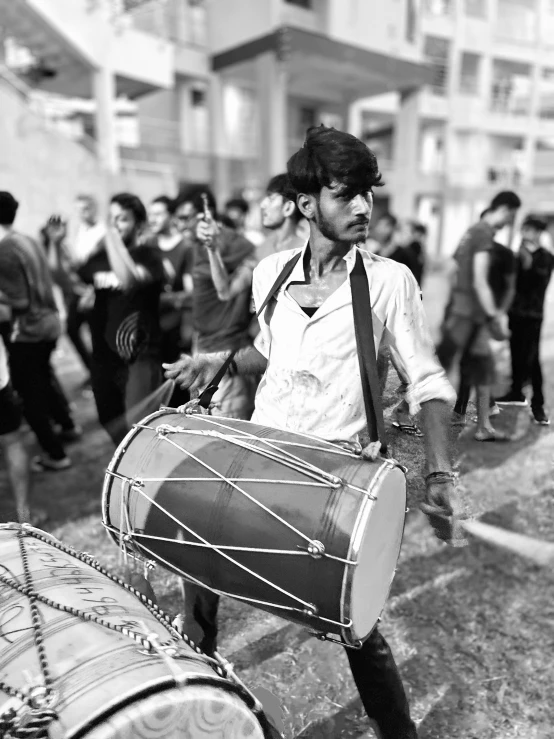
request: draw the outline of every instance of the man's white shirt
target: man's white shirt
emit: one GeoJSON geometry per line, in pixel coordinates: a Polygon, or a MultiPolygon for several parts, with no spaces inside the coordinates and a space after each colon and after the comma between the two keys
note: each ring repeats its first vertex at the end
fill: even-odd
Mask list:
{"type": "MultiPolygon", "coordinates": [[[[305,282],[303,259],[299,260],[285,284],[260,317],[260,330],[254,345],[268,360],[268,366],[257,392],[253,422],[274,427],[313,435],[330,440],[355,441],[366,426],[366,421],[355,336],[349,275],[354,267],[357,247],[353,247],[346,256],[348,278],[310,318],[286,290],[290,282],[305,282]]],[[[368,279],[372,305],[376,354],[383,341],[388,344],[395,364],[408,380],[407,400],[412,414],[417,413],[422,403],[434,399],[453,402],[455,393],[437,359],[425,316],[417,282],[405,266],[360,249],[368,279]]],[[[254,271],[253,292],[255,306],[260,306],[285,264],[305,247],[275,254],[263,259],[254,271]]]]}
{"type": "Polygon", "coordinates": [[[98,221],[95,225],[89,226],[83,223],[80,224],[76,235],[73,248],[71,254],[73,261],[79,264],[84,264],[92,254],[94,254],[99,243],[106,236],[106,225],[98,221]]]}
{"type": "Polygon", "coordinates": [[[7,352],[2,338],[0,335],[0,390],[4,389],[8,385],[10,377],[9,372],[8,359],[7,352]]]}

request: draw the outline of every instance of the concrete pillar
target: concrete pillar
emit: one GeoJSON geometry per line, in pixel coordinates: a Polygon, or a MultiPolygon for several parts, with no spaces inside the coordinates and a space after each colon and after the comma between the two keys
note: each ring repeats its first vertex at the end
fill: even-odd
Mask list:
{"type": "Polygon", "coordinates": [[[393,148],[394,172],[390,182],[391,190],[391,211],[401,218],[409,218],[415,215],[415,200],[419,178],[419,144],[420,132],[419,109],[419,96],[416,90],[401,94],[400,106],[396,121],[393,148]]]}
{"type": "Polygon", "coordinates": [[[225,121],[223,99],[223,81],[221,75],[217,73],[213,73],[210,78],[209,93],[210,129],[211,171],[212,186],[218,203],[222,203],[230,194],[230,175],[228,157],[228,150],[225,127],[225,121]]]}
{"type": "Polygon", "coordinates": [[[115,102],[116,94],[115,77],[109,66],[104,66],[93,72],[93,91],[96,104],[95,125],[97,148],[97,153],[103,168],[112,174],[117,174],[120,170],[120,160],[115,127],[115,102]]]}
{"type": "Polygon", "coordinates": [[[284,171],[287,160],[287,73],[284,63],[278,60],[273,52],[267,52],[256,58],[256,83],[259,111],[259,129],[260,175],[262,187],[274,175],[284,171]]]}

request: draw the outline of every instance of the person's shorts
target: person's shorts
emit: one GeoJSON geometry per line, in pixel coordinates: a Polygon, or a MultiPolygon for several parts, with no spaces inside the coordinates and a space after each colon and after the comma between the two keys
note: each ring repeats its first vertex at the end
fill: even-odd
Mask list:
{"type": "Polygon", "coordinates": [[[0,435],[3,435],[15,432],[20,428],[22,421],[22,409],[20,400],[9,383],[4,388],[0,389],[0,435]]]}

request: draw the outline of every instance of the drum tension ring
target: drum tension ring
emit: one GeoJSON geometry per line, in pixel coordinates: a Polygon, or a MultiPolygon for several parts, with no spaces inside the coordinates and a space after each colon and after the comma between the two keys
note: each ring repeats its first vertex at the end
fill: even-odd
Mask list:
{"type": "Polygon", "coordinates": [[[359,640],[352,644],[347,643],[339,639],[337,639],[325,633],[321,632],[313,632],[309,632],[320,641],[326,641],[338,644],[348,649],[359,650],[362,648],[363,642],[359,640]]]}
{"type": "Polygon", "coordinates": [[[316,617],[317,615],[317,609],[315,605],[311,604],[310,604],[305,608],[303,610],[304,614],[311,617],[316,617]]]}

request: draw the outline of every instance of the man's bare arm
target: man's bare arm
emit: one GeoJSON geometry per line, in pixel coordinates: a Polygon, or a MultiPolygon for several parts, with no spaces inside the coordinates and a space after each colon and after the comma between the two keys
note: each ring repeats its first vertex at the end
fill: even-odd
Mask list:
{"type": "Polygon", "coordinates": [[[496,307],[494,297],[488,281],[488,277],[490,266],[490,256],[488,252],[479,252],[474,256],[473,267],[473,283],[480,304],[487,315],[491,318],[497,316],[499,311],[496,307]]]}
{"type": "Polygon", "coordinates": [[[257,262],[255,258],[247,259],[234,271],[233,275],[229,275],[219,252],[215,249],[210,248],[208,252],[212,279],[220,301],[225,302],[230,300],[240,293],[250,288],[252,281],[252,275],[257,262]]]}
{"type": "Polygon", "coordinates": [[[435,399],[427,401],[421,403],[421,422],[424,435],[424,442],[428,474],[434,472],[451,472],[452,468],[449,445],[451,410],[448,404],[442,400],[435,399]]]}
{"type": "MultiPolygon", "coordinates": [[[[194,357],[183,355],[176,363],[163,365],[166,378],[174,380],[179,386],[190,390],[192,394],[201,392],[209,383],[228,356],[228,351],[209,354],[200,354],[194,357]]],[[[238,351],[234,359],[236,370],[240,375],[256,375],[263,374],[267,366],[267,359],[252,345],[238,351]]]]}
{"type": "Polygon", "coordinates": [[[130,255],[118,232],[112,226],[107,229],[105,240],[107,256],[112,269],[122,286],[123,290],[128,290],[140,283],[147,283],[152,281],[152,277],[148,271],[144,266],[136,264],[130,255]]]}

